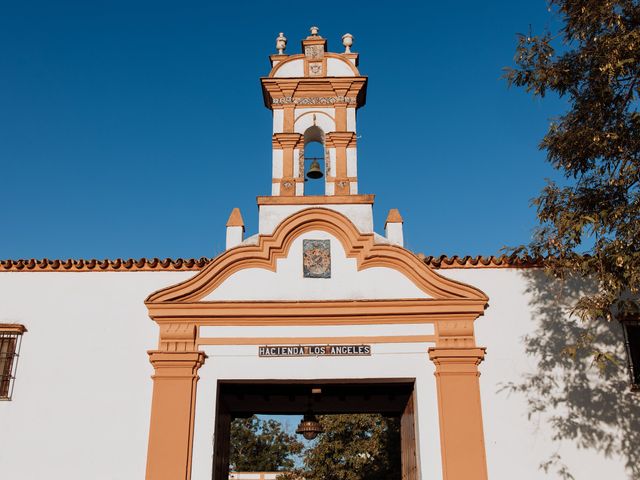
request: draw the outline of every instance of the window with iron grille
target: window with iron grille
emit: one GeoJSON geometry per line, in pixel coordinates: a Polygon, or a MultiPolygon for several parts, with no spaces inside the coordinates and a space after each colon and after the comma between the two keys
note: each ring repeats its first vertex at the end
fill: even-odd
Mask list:
{"type": "Polygon", "coordinates": [[[12,396],[22,336],[26,329],[23,325],[13,324],[0,324],[0,400],[10,400],[12,396]]]}
{"type": "Polygon", "coordinates": [[[635,318],[625,319],[622,323],[624,331],[625,341],[631,378],[631,387],[635,390],[640,390],[640,317],[633,317],[635,318]]]}

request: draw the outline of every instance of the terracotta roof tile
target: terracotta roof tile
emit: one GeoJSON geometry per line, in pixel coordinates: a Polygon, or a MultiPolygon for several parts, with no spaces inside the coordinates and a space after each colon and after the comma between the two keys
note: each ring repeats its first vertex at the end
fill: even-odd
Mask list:
{"type": "Polygon", "coordinates": [[[16,272],[27,271],[71,271],[75,272],[92,271],[199,271],[208,263],[209,259],[204,257],[197,259],[174,259],[168,258],[164,259],[154,258],[148,259],[143,257],[139,259],[106,259],[102,260],[92,259],[69,259],[65,260],[53,259],[24,259],[0,261],[0,271],[12,271],[16,272]]]}
{"type": "Polygon", "coordinates": [[[445,255],[435,256],[427,256],[418,253],[418,257],[422,259],[426,264],[436,269],[459,268],[524,268],[541,267],[543,263],[542,259],[537,259],[527,256],[520,257],[516,255],[486,256],[479,255],[474,257],[470,256],[449,256],[445,255]]]}
{"type": "MultiPolygon", "coordinates": [[[[0,261],[0,272],[36,272],[59,271],[81,272],[100,271],[198,271],[202,269],[210,262],[211,258],[203,257],[198,259],[192,258],[163,259],[155,258],[148,259],[143,257],[139,259],[106,259],[102,260],[92,259],[30,259],[6,260],[0,261]]],[[[505,255],[497,256],[448,256],[444,255],[436,256],[426,256],[422,254],[417,255],[429,266],[436,269],[469,268],[529,268],[542,266],[542,261],[527,257],[509,256],[505,255]]]]}

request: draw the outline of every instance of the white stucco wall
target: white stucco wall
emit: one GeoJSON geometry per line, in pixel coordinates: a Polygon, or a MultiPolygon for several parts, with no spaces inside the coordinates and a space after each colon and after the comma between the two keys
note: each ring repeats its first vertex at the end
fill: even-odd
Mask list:
{"type": "Polygon", "coordinates": [[[350,131],[355,132],[356,130],[356,108],[354,107],[348,107],[347,110],[347,131],[350,131]]]}
{"type": "Polygon", "coordinates": [[[226,231],[226,249],[232,248],[238,245],[243,242],[244,227],[240,226],[227,226],[226,231]]]}
{"type": "Polygon", "coordinates": [[[274,77],[279,78],[304,77],[304,61],[301,59],[296,59],[285,63],[280,66],[274,75],[274,77]]]}
{"type": "Polygon", "coordinates": [[[283,132],[284,128],[284,109],[273,109],[273,133],[279,133],[283,132]]]}
{"type": "MultiPolygon", "coordinates": [[[[509,393],[503,388],[511,382],[518,384],[523,381],[526,374],[537,371],[537,360],[526,353],[527,343],[524,336],[534,334],[543,319],[535,312],[538,307],[530,289],[532,270],[504,269],[446,269],[439,272],[445,276],[471,284],[483,290],[490,298],[486,314],[476,321],[476,334],[478,345],[487,347],[486,358],[480,367],[481,394],[489,476],[493,480],[505,480],[514,478],[514,473],[519,480],[533,480],[562,478],[554,468],[550,468],[548,476],[539,468],[541,463],[556,455],[576,480],[604,478],[620,480],[633,478],[624,470],[624,459],[618,457],[614,450],[609,457],[596,449],[585,446],[578,448],[577,441],[554,441],[553,419],[543,414],[533,415],[530,419],[526,394],[509,393]]],[[[590,386],[594,390],[574,391],[575,395],[597,395],[602,393],[598,388],[598,375],[595,366],[590,366],[594,380],[590,386]]],[[[593,420],[593,427],[605,433],[608,428],[593,420]]],[[[552,318],[552,322],[567,322],[568,314],[563,317],[552,318]]],[[[616,409],[615,402],[602,405],[602,409],[616,409]]],[[[622,399],[630,393],[624,389],[618,393],[622,399]]],[[[640,409],[636,408],[635,413],[637,422],[640,409]]],[[[563,412],[563,416],[571,417],[571,412],[563,412]]],[[[624,370],[624,359],[619,366],[624,370]]],[[[558,351],[554,353],[560,357],[562,353],[558,351]]],[[[559,346],[565,345],[562,338],[559,346]]]]}
{"type": "Polygon", "coordinates": [[[385,233],[386,237],[391,244],[402,246],[404,245],[403,227],[403,223],[399,222],[389,222],[386,224],[385,233]]]}
{"type": "Polygon", "coordinates": [[[335,108],[312,107],[314,108],[296,108],[295,113],[295,117],[294,132],[302,134],[309,128],[315,125],[319,127],[325,134],[331,132],[335,131],[335,108]]]}
{"type": "Polygon", "coordinates": [[[355,75],[350,65],[341,59],[328,57],[327,60],[327,76],[331,77],[332,76],[338,77],[347,76],[355,76],[355,75]]]}
{"type": "Polygon", "coordinates": [[[347,172],[347,177],[357,177],[357,148],[346,148],[347,172]]]}
{"type": "MultiPolygon", "coordinates": [[[[150,292],[183,281],[195,272],[4,273],[0,273],[0,323],[22,323],[30,330],[24,334],[13,400],[0,403],[0,467],[3,478],[33,480],[45,478],[126,480],[144,477],[152,382],[146,351],[156,347],[157,327],[148,317],[143,301],[150,292]]],[[[574,440],[553,441],[554,429],[552,419],[542,414],[528,417],[527,395],[500,391],[505,384],[521,381],[527,373],[536,371],[538,361],[526,353],[525,335],[535,333],[540,324],[525,271],[513,269],[468,269],[439,271],[443,275],[478,286],[490,296],[490,308],[476,323],[477,343],[488,348],[480,379],[489,476],[493,480],[511,480],[515,474],[521,480],[560,479],[555,469],[545,474],[538,465],[556,453],[576,479],[608,478],[624,480],[632,478],[615,448],[608,457],[600,450],[583,444],[579,449],[574,440]]],[[[437,403],[433,367],[426,354],[429,344],[375,344],[370,357],[282,358],[258,358],[256,346],[203,346],[209,357],[200,371],[197,400],[193,480],[210,480],[214,410],[218,379],[263,379],[416,378],[420,462],[424,480],[441,478],[437,403]]],[[[268,336],[319,337],[432,334],[432,326],[363,326],[353,327],[205,327],[200,334],[211,338],[268,336]]],[[[622,390],[601,407],[615,413],[619,409],[632,420],[639,410],[622,390]]],[[[619,432],[622,424],[594,424],[594,428],[619,432]]],[[[581,395],[603,395],[595,378],[592,388],[581,395]]]]}
{"type": "Polygon", "coordinates": [[[324,208],[336,211],[346,216],[356,227],[362,233],[373,233],[373,213],[371,204],[324,204],[320,205],[261,205],[259,209],[259,234],[272,234],[276,227],[286,218],[295,213],[305,209],[315,207],[324,208]]]}
{"type": "Polygon", "coordinates": [[[149,318],[143,301],[148,294],[160,288],[187,279],[193,272],[148,272],[29,273],[0,273],[0,323],[22,323],[29,329],[23,338],[12,400],[0,402],[0,478],[16,480],[64,479],[69,480],[127,480],[144,478],[152,386],[152,370],[146,351],[157,347],[157,327],[149,318]]]}
{"type": "Polygon", "coordinates": [[[273,149],[272,156],[273,160],[272,165],[272,175],[274,179],[279,179],[283,177],[283,150],[279,149],[273,149]]]}

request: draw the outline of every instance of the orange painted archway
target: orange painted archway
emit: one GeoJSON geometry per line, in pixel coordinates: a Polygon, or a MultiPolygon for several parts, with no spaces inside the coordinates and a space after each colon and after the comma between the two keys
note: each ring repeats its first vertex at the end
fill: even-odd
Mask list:
{"type": "Polygon", "coordinates": [[[475,344],[474,321],[484,313],[489,298],[477,288],[443,277],[406,249],[393,245],[376,243],[374,235],[361,233],[345,215],[326,208],[308,208],[290,216],[281,222],[271,235],[260,235],[256,245],[242,245],[224,252],[191,279],[151,294],[145,302],[151,317],[160,327],[159,349],[149,352],[155,371],[146,479],[151,480],[190,480],[197,372],[207,356],[198,347],[206,342],[198,336],[200,326],[225,325],[331,325],[431,323],[435,326],[434,347],[429,350],[429,357],[436,366],[443,471],[445,480],[486,480],[487,476],[477,367],[484,357],[484,350],[475,344]],[[431,298],[423,299],[332,301],[205,301],[205,297],[234,273],[247,268],[263,268],[275,272],[278,258],[286,257],[294,239],[311,230],[326,231],[340,241],[348,257],[356,259],[357,268],[388,267],[401,272],[431,298]]]}

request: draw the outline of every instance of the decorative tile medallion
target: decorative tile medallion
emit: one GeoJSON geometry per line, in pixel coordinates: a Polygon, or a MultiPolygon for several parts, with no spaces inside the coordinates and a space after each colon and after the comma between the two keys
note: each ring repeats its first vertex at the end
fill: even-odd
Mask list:
{"type": "Polygon", "coordinates": [[[306,278],[331,278],[331,273],[330,240],[317,240],[303,239],[303,276],[306,278]]]}

